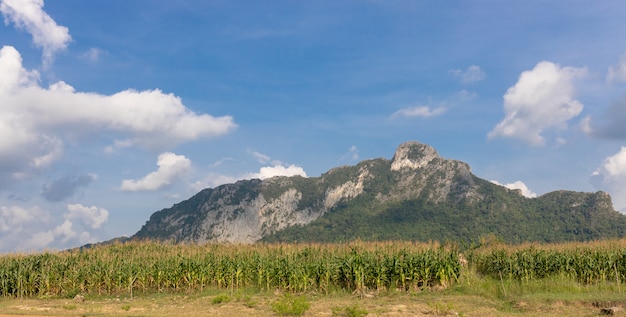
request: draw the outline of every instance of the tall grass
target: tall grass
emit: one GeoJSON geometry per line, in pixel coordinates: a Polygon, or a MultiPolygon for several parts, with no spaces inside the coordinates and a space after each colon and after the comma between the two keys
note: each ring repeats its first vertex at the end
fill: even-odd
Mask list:
{"type": "Polygon", "coordinates": [[[448,285],[458,279],[461,267],[458,262],[456,249],[435,244],[419,244],[406,242],[388,243],[312,244],[200,245],[179,245],[144,242],[131,242],[97,247],[91,249],[24,255],[15,254],[0,256],[0,295],[9,297],[58,296],[72,296],[77,293],[92,294],[126,294],[132,296],[136,293],[171,291],[197,291],[207,287],[230,289],[253,287],[260,289],[282,289],[286,291],[299,292],[314,290],[323,292],[338,288],[354,291],[363,291],[367,289],[406,289],[426,287],[439,284],[448,285]]]}

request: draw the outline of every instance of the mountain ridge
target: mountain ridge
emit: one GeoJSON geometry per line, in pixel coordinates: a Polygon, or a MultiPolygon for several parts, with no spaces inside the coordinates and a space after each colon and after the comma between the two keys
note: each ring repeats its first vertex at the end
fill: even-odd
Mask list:
{"type": "Polygon", "coordinates": [[[344,241],[358,238],[364,240],[404,239],[413,240],[469,240],[492,234],[502,237],[506,242],[585,240],[623,236],[626,231],[626,217],[613,209],[610,196],[605,192],[583,193],[562,190],[548,193],[536,198],[523,197],[520,191],[508,189],[475,176],[467,163],[441,157],[433,147],[413,140],[399,145],[391,160],[383,158],[364,160],[353,166],[336,167],[317,177],[281,176],[264,180],[252,179],[205,189],[188,199],[153,214],[143,227],[134,235],[134,239],[172,240],[178,242],[217,242],[250,243],[261,241],[344,241]]]}

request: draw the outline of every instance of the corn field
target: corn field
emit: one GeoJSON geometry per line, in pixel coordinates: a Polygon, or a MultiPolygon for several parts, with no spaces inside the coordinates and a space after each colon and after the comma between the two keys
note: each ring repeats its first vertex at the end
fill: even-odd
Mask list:
{"type": "Polygon", "coordinates": [[[33,297],[52,296],[71,297],[78,293],[100,295],[126,295],[162,292],[194,292],[209,288],[227,289],[254,288],[261,290],[279,289],[288,292],[327,292],[338,289],[360,292],[371,290],[416,290],[437,285],[448,286],[455,284],[466,270],[472,270],[483,276],[527,282],[550,277],[559,276],[585,284],[609,282],[619,284],[626,279],[626,240],[548,245],[490,246],[467,251],[460,261],[458,247],[406,242],[355,242],[347,244],[276,244],[230,245],[221,244],[187,245],[146,242],[132,242],[95,247],[90,249],[32,254],[8,254],[0,256],[0,294],[4,297],[33,297]]]}
{"type": "Polygon", "coordinates": [[[509,246],[499,246],[475,252],[470,256],[470,264],[478,273],[496,278],[503,279],[503,278],[528,282],[532,280],[558,276],[570,279],[582,284],[589,284],[603,282],[615,282],[619,284],[626,279],[626,239],[617,241],[605,241],[582,243],[568,243],[552,245],[530,245],[513,247],[509,246]]]}
{"type": "Polygon", "coordinates": [[[227,289],[254,287],[262,290],[279,289],[290,292],[320,291],[325,292],[335,289],[362,291],[370,289],[414,289],[436,285],[449,285],[459,278],[461,270],[456,249],[432,244],[418,244],[406,242],[384,243],[362,243],[319,245],[280,244],[234,245],[179,245],[144,242],[132,242],[95,247],[90,249],[25,255],[13,254],[0,256],[0,294],[5,297],[71,296],[79,293],[106,295],[124,294],[132,297],[136,293],[175,291],[193,292],[208,287],[227,289]]]}

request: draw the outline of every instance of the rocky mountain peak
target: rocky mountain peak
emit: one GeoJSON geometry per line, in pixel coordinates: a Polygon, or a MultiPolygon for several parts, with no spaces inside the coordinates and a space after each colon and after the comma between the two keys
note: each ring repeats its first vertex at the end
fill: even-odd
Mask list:
{"type": "Polygon", "coordinates": [[[394,155],[391,166],[391,170],[396,171],[406,168],[415,169],[421,168],[439,156],[436,150],[431,146],[415,141],[410,141],[402,144],[398,147],[394,155]]]}
{"type": "Polygon", "coordinates": [[[534,198],[528,198],[473,175],[468,164],[460,161],[440,157],[434,147],[414,141],[399,145],[392,160],[382,158],[363,161],[354,166],[338,167],[318,177],[277,177],[264,180],[244,180],[203,190],[189,199],[173,206],[154,213],[133,239],[154,239],[183,242],[217,242],[252,243],[258,241],[348,241],[357,238],[371,240],[405,239],[422,241],[443,240],[469,241],[488,234],[504,237],[507,242],[583,240],[626,236],[626,216],[620,214],[612,208],[610,196],[604,192],[580,193],[569,191],[557,191],[534,198]]]}

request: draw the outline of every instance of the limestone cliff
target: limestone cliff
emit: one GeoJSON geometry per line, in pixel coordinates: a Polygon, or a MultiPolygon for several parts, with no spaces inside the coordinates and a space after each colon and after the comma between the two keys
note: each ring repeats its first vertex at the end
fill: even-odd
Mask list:
{"type": "Polygon", "coordinates": [[[562,239],[546,229],[541,229],[547,220],[552,221],[556,227],[563,228],[564,240],[623,235],[626,227],[626,217],[614,211],[607,193],[590,194],[559,191],[534,199],[525,198],[518,193],[475,177],[466,163],[440,157],[435,149],[425,144],[412,141],[400,145],[391,160],[383,158],[363,161],[356,165],[335,168],[317,177],[277,177],[265,180],[245,180],[204,190],[187,200],[155,213],[134,237],[189,242],[221,242],[250,243],[264,239],[283,241],[292,240],[330,241],[356,238],[367,239],[387,239],[396,237],[414,239],[464,239],[492,233],[511,233],[511,241],[540,240],[550,241],[562,239]],[[538,232],[523,233],[531,229],[538,232]]]}

